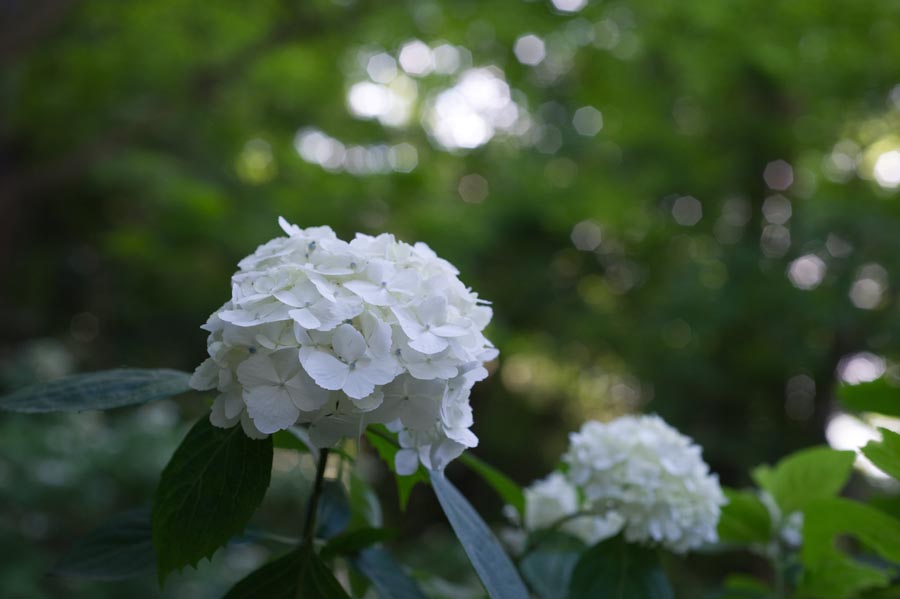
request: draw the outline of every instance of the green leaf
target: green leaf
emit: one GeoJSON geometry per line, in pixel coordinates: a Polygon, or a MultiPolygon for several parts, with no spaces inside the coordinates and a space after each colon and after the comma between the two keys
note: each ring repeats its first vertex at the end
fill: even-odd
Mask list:
{"type": "Polygon", "coordinates": [[[882,436],[882,442],[871,441],[862,449],[862,453],[876,466],[883,471],[896,479],[900,480],[900,435],[890,430],[881,427],[879,430],[882,436]]]}
{"type": "Polygon", "coordinates": [[[838,397],[843,405],[849,410],[859,412],[874,412],[890,416],[900,417],[900,388],[894,385],[883,377],[873,381],[851,385],[841,385],[837,390],[838,397]]]}
{"type": "Polygon", "coordinates": [[[351,519],[350,505],[343,485],[338,481],[328,480],[324,484],[319,502],[316,520],[316,536],[325,539],[329,539],[344,531],[347,527],[351,519]]]}
{"type": "Polygon", "coordinates": [[[311,547],[305,545],[265,565],[240,580],[222,599],[297,599],[350,599],[327,566],[311,547]]]}
{"type": "Polygon", "coordinates": [[[814,447],[794,453],[782,460],[764,475],[757,471],[756,475],[762,487],[771,494],[785,515],[802,509],[811,501],[837,495],[849,478],[855,459],[855,453],[851,451],[839,451],[824,447],[814,447]]]}
{"type": "Polygon", "coordinates": [[[674,599],[674,595],[667,578],[660,564],[658,551],[633,544],[626,543],[620,535],[612,539],[602,542],[585,552],[574,569],[571,580],[569,598],[574,599],[595,599],[599,597],[606,599],[674,599]]]}
{"type": "Polygon", "coordinates": [[[278,431],[271,435],[274,448],[292,450],[302,453],[314,453],[310,448],[310,446],[304,443],[291,429],[278,431]]]}
{"type": "Polygon", "coordinates": [[[801,556],[805,569],[798,592],[800,596],[818,597],[822,599],[843,599],[867,588],[887,586],[891,577],[888,573],[880,569],[854,560],[838,551],[834,542],[839,535],[849,534],[855,537],[865,546],[883,558],[900,564],[900,521],[868,505],[842,498],[827,498],[811,502],[804,511],[804,540],[801,556]]]}
{"type": "Polygon", "coordinates": [[[123,513],[113,517],[76,543],[57,565],[53,573],[63,576],[91,580],[111,581],[124,580],[152,572],[155,566],[155,557],[153,551],[149,508],[140,508],[123,513]]]}
{"type": "Polygon", "coordinates": [[[426,599],[424,594],[414,580],[407,575],[402,566],[386,550],[379,548],[369,548],[350,560],[351,565],[358,570],[370,580],[380,599],[426,599]]]}
{"type": "Polygon", "coordinates": [[[768,511],[765,506],[753,492],[729,489],[724,489],[728,502],[722,509],[718,527],[718,534],[721,541],[737,543],[764,543],[768,541],[771,535],[771,519],[768,511]]]}
{"type": "Polygon", "coordinates": [[[242,531],[264,496],[270,481],[273,451],[271,438],[256,440],[248,438],[239,426],[229,429],[216,428],[205,417],[194,425],[174,454],[163,472],[155,495],[152,515],[153,543],[157,557],[157,567],[160,583],[172,570],[179,570],[188,564],[194,566],[201,558],[209,557],[232,536],[242,531]]]}
{"type": "Polygon", "coordinates": [[[383,427],[374,427],[366,432],[366,437],[369,442],[395,475],[401,510],[405,511],[411,491],[418,482],[429,483],[428,472],[420,465],[416,472],[411,475],[400,475],[396,473],[394,457],[399,450],[399,446],[395,441],[388,439],[393,437],[392,433],[383,427]]]}
{"type": "Polygon", "coordinates": [[[476,473],[497,492],[504,501],[515,508],[520,515],[524,514],[525,499],[522,488],[500,471],[486,463],[471,453],[465,452],[460,457],[460,461],[476,473]]]}
{"type": "Polygon", "coordinates": [[[175,370],[120,369],[74,375],[29,386],[0,398],[0,410],[25,413],[72,412],[91,410],[103,410],[144,403],[173,396],[189,391],[189,374],[175,370]]]}
{"type": "Polygon", "coordinates": [[[330,539],[321,552],[322,559],[327,561],[336,556],[354,555],[371,546],[385,541],[395,536],[395,531],[382,528],[362,528],[354,530],[347,531],[337,535],[330,539]]]}
{"type": "Polygon", "coordinates": [[[349,499],[351,511],[351,521],[348,527],[352,529],[366,527],[380,528],[384,522],[380,503],[376,494],[366,482],[355,473],[351,473],[349,488],[349,499]]]}
{"type": "Polygon", "coordinates": [[[545,537],[539,546],[525,555],[519,562],[519,567],[523,577],[533,590],[543,599],[567,599],[572,573],[585,548],[584,543],[574,537],[561,533],[555,532],[545,537]]]}
{"type": "Polygon", "coordinates": [[[486,589],[491,599],[521,599],[528,596],[527,590],[511,561],[490,529],[459,491],[447,480],[443,472],[431,471],[431,482],[440,504],[454,531],[486,589]]]}
{"type": "Polygon", "coordinates": [[[738,574],[728,576],[723,583],[723,589],[710,595],[707,599],[776,599],[772,590],[767,584],[752,577],[738,574]]]}

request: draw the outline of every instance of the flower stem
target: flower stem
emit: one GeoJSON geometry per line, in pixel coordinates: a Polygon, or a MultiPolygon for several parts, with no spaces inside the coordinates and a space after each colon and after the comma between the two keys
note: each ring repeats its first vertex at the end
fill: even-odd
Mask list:
{"type": "Polygon", "coordinates": [[[319,501],[323,490],[324,476],[328,455],[328,449],[324,448],[319,450],[318,460],[315,479],[310,498],[307,505],[303,535],[303,543],[310,546],[312,545],[315,531],[315,522],[319,501]]]}

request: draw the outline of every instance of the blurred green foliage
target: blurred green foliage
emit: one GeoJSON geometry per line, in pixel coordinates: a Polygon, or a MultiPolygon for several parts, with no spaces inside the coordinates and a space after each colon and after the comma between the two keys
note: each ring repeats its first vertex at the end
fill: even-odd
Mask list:
{"type": "MultiPolygon", "coordinates": [[[[302,226],[329,224],[342,236],[389,231],[408,241],[423,240],[461,269],[463,280],[495,304],[490,336],[501,350],[500,362],[473,394],[480,455],[523,484],[547,472],[580,421],[639,409],[657,412],[702,444],[713,469],[732,485],[747,484],[749,467],[822,440],[840,360],[859,351],[895,357],[900,324],[893,282],[900,272],[900,163],[900,43],[900,2],[826,3],[811,1],[589,1],[580,11],[566,12],[545,1],[337,1],[237,3],[12,0],[3,4],[0,47],[0,371],[6,388],[70,371],[125,366],[192,368],[204,355],[202,321],[229,295],[228,279],[238,259],[275,234],[278,214],[302,226]],[[496,134],[474,149],[448,148],[433,119],[458,136],[473,135],[471,120],[436,115],[437,98],[475,68],[492,66],[493,83],[478,89],[519,116],[506,132],[502,114],[481,118],[496,134]],[[459,66],[419,77],[402,74],[401,48],[416,38],[457,58],[459,66]],[[377,114],[388,88],[403,96],[408,116],[388,124],[353,113],[377,114]],[[529,33],[544,43],[520,42],[529,33]]],[[[152,432],[140,411],[108,417],[1,418],[0,486],[3,505],[0,584],[28,597],[46,587],[39,575],[66,542],[110,511],[138,505],[152,493],[153,477],[185,427],[175,415],[152,432]],[[61,456],[77,476],[41,478],[61,456]]],[[[415,534],[435,521],[434,500],[414,494],[404,529],[415,534]]],[[[499,502],[472,478],[462,478],[491,513],[498,515],[499,502]]],[[[181,401],[181,414],[201,415],[203,398],[181,401]]]]}

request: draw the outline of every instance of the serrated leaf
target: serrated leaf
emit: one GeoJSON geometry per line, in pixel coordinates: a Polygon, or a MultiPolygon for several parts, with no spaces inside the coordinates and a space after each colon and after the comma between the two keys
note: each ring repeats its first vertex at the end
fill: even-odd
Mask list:
{"type": "Polygon", "coordinates": [[[857,412],[874,412],[890,416],[900,417],[900,388],[882,377],[873,381],[850,385],[842,385],[838,387],[837,394],[840,401],[847,409],[857,412]]]}
{"type": "Polygon", "coordinates": [[[810,503],[804,511],[804,542],[800,553],[805,567],[798,595],[802,597],[817,597],[823,599],[843,599],[865,589],[886,586],[890,580],[890,574],[878,568],[857,561],[841,553],[835,546],[835,539],[840,535],[848,534],[857,538],[868,548],[886,560],[900,564],[900,521],[868,505],[842,498],[825,498],[810,503]]]}
{"type": "Polygon", "coordinates": [[[0,410],[23,413],[72,412],[91,410],[104,410],[144,403],[177,395],[190,390],[188,373],[165,369],[119,369],[80,374],[31,385],[0,398],[0,410]]]}
{"type": "Polygon", "coordinates": [[[846,483],[851,473],[856,454],[851,451],[839,451],[824,447],[814,447],[794,453],[782,460],[763,476],[757,470],[756,477],[763,488],[771,494],[784,514],[801,510],[811,501],[837,495],[846,483]]]}
{"type": "Polygon", "coordinates": [[[594,599],[600,597],[607,599],[674,599],[674,594],[660,563],[658,551],[637,545],[624,542],[621,535],[597,544],[582,555],[572,574],[569,599],[594,599]]]}
{"type": "Polygon", "coordinates": [[[505,502],[513,507],[520,515],[524,514],[525,499],[523,489],[504,474],[469,452],[460,455],[460,461],[471,469],[496,491],[505,502]]]}
{"type": "Polygon", "coordinates": [[[427,471],[420,465],[412,475],[400,475],[396,473],[395,462],[394,458],[399,450],[399,445],[395,442],[388,439],[392,434],[388,432],[386,428],[381,427],[376,430],[370,430],[366,432],[366,438],[382,459],[386,462],[392,473],[394,473],[397,486],[399,502],[401,510],[405,511],[411,491],[419,482],[428,484],[429,478],[427,471]]]}
{"type": "Polygon", "coordinates": [[[386,550],[379,548],[368,548],[350,560],[351,565],[362,573],[372,584],[381,599],[426,599],[424,594],[414,580],[407,575],[402,566],[386,550]]]}
{"type": "Polygon", "coordinates": [[[157,558],[157,569],[160,582],[171,572],[187,565],[195,566],[200,559],[209,557],[232,536],[241,532],[263,498],[270,482],[273,451],[271,438],[256,440],[248,438],[239,426],[229,429],[216,428],[204,417],[194,425],[174,454],[162,474],[154,500],[152,519],[153,543],[157,558]]]}
{"type": "Polygon", "coordinates": [[[432,471],[430,476],[432,485],[442,508],[491,599],[520,599],[528,596],[527,590],[512,562],[503,549],[500,543],[485,523],[464,497],[446,478],[443,472],[432,471]]]}
{"type": "Polygon", "coordinates": [[[395,531],[381,528],[361,528],[356,530],[346,531],[331,538],[321,551],[322,560],[328,560],[338,556],[354,555],[373,545],[381,543],[395,536],[395,531]]]}
{"type": "Polygon", "coordinates": [[[114,516],[75,544],[56,566],[53,573],[63,576],[88,580],[113,581],[128,579],[153,572],[155,565],[155,558],[153,550],[149,508],[139,508],[114,516]]]}
{"type": "Polygon", "coordinates": [[[718,534],[721,541],[739,543],[764,543],[768,541],[771,535],[771,519],[768,511],[765,506],[753,492],[723,489],[728,500],[727,504],[723,506],[718,526],[718,534]]]}
{"type": "Polygon", "coordinates": [[[585,549],[585,544],[578,539],[562,533],[554,533],[545,537],[538,547],[526,554],[519,562],[519,568],[524,579],[537,594],[543,599],[567,599],[570,585],[572,572],[585,549]]]}
{"type": "Polygon", "coordinates": [[[881,427],[879,430],[882,436],[881,442],[871,441],[862,449],[862,453],[876,466],[883,471],[896,479],[900,480],[900,435],[890,430],[881,427]]]}
{"type": "Polygon", "coordinates": [[[311,547],[305,545],[259,568],[240,581],[225,595],[223,599],[351,599],[326,565],[311,547]]]}

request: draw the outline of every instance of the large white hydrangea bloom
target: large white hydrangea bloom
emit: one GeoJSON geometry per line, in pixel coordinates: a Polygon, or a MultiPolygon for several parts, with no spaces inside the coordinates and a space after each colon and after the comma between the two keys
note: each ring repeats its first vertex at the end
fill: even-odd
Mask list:
{"type": "Polygon", "coordinates": [[[385,233],[376,237],[359,234],[350,242],[340,241],[329,227],[300,228],[278,219],[287,236],[273,239],[239,262],[239,270],[232,278],[232,298],[213,314],[203,328],[208,331],[208,358],[195,371],[190,384],[198,390],[218,389],[210,419],[218,427],[242,426],[246,435],[257,439],[300,423],[309,425],[310,437],[319,446],[330,446],[343,437],[358,437],[368,424],[381,423],[399,434],[398,471],[408,475],[421,464],[439,470],[478,440],[470,430],[473,420],[468,396],[473,385],[488,375],[483,363],[496,357],[497,351],[482,333],[492,316],[490,307],[458,279],[458,271],[421,242],[411,246],[385,233]]]}
{"type": "Polygon", "coordinates": [[[582,512],[594,515],[566,521],[560,528],[593,543],[623,531],[626,541],[661,545],[679,554],[716,540],[721,507],[726,501],[717,478],[702,459],[700,447],[656,416],[626,416],[608,423],[589,421],[579,431],[570,435],[570,447],[562,458],[567,467],[566,474],[556,473],[526,489],[525,527],[530,530],[544,528],[571,514],[582,512]]]}

